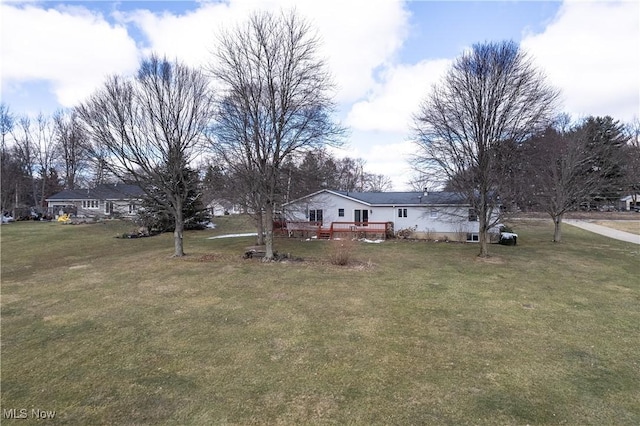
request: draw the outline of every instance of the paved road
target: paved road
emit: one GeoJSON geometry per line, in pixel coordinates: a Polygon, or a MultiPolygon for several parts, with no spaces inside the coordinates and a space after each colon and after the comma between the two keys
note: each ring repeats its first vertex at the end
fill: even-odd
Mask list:
{"type": "Polygon", "coordinates": [[[640,235],[638,235],[618,230],[599,225],[593,223],[572,219],[567,219],[562,221],[573,226],[606,236],[611,238],[636,244],[640,244],[640,235]]]}

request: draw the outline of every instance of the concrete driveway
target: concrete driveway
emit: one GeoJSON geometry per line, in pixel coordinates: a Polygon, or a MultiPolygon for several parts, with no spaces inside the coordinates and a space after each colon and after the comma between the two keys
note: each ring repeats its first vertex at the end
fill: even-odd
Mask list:
{"type": "Polygon", "coordinates": [[[584,221],[572,219],[565,219],[563,222],[573,226],[611,238],[636,244],[640,244],[640,235],[633,234],[584,221]]]}

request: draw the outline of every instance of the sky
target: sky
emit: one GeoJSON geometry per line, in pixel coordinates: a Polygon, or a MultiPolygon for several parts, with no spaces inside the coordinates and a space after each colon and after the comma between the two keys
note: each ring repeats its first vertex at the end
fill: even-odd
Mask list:
{"type": "Polygon", "coordinates": [[[592,115],[609,115],[625,124],[640,116],[640,3],[636,0],[574,1],[474,1],[310,0],[142,1],[3,1],[0,5],[0,53],[1,99],[14,114],[50,114],[59,109],[78,105],[104,83],[106,76],[133,74],[142,58],[154,52],[196,67],[209,65],[216,47],[216,34],[245,20],[250,13],[258,9],[277,11],[293,7],[313,25],[322,43],[321,53],[332,73],[336,87],[334,98],[338,106],[335,118],[349,130],[344,146],[335,155],[365,159],[367,172],[385,174],[392,179],[394,190],[407,190],[409,181],[414,175],[407,160],[415,150],[411,139],[412,117],[433,86],[439,82],[455,58],[475,43],[506,40],[518,42],[552,85],[561,91],[560,112],[568,113],[576,120],[592,115]]]}

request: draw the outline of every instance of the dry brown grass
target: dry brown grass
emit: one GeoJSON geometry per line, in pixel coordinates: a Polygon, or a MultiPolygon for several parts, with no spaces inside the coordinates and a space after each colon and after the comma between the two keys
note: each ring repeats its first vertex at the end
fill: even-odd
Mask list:
{"type": "Polygon", "coordinates": [[[635,234],[640,236],[640,217],[636,220],[599,220],[593,221],[593,223],[618,230],[635,234]]]}
{"type": "Polygon", "coordinates": [[[277,250],[304,258],[304,262],[268,263],[241,258],[252,238],[208,240],[208,236],[235,230],[225,217],[227,229],[185,233],[186,259],[171,259],[172,235],[134,240],[115,239],[117,224],[71,227],[42,224],[15,224],[2,229],[2,407],[56,409],[56,423],[63,424],[435,424],[639,424],[637,349],[640,345],[640,285],[637,280],[638,246],[567,227],[563,244],[550,243],[551,221],[513,222],[519,246],[491,246],[494,263],[477,259],[477,245],[390,240],[378,245],[354,242],[348,267],[329,264],[330,241],[276,240],[277,250]]]}

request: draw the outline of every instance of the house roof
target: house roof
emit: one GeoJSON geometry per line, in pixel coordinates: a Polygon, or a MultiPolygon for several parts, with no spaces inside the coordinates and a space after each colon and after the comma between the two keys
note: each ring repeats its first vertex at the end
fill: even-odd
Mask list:
{"type": "Polygon", "coordinates": [[[330,193],[347,198],[372,206],[399,206],[422,205],[467,205],[468,203],[464,195],[452,192],[429,192],[425,193],[421,191],[417,192],[353,192],[330,190],[322,190],[285,204],[291,204],[308,197],[324,192],[330,193]]]}
{"type": "Polygon", "coordinates": [[[466,204],[466,199],[462,195],[451,192],[429,192],[425,194],[424,192],[356,192],[332,191],[337,193],[366,203],[372,205],[431,205],[454,204],[466,204]]]}
{"type": "Polygon", "coordinates": [[[87,199],[111,200],[134,199],[144,197],[144,192],[138,185],[120,184],[98,184],[95,188],[89,189],[66,189],[53,195],[46,200],[49,201],[83,200],[87,199]]]}

